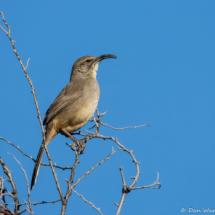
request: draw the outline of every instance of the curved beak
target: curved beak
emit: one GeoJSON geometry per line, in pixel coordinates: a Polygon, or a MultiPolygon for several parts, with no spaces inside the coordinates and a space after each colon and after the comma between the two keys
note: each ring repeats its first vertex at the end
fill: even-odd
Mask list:
{"type": "Polygon", "coordinates": [[[117,56],[109,54],[105,54],[107,55],[102,55],[96,58],[95,61],[95,62],[99,62],[105,59],[112,58],[116,59],[117,57],[117,56]]]}

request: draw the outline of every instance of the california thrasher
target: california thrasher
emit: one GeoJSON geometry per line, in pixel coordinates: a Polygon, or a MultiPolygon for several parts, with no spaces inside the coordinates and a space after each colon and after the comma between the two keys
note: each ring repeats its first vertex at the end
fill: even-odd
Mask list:
{"type": "Polygon", "coordinates": [[[45,114],[46,116],[42,124],[45,125],[45,141],[43,141],[38,154],[35,164],[31,182],[31,190],[36,182],[36,180],[39,170],[40,165],[44,151],[44,145],[48,145],[53,138],[59,133],[73,132],[83,127],[90,119],[93,115],[97,106],[99,98],[100,92],[98,83],[96,79],[96,71],[97,71],[99,62],[105,59],[110,58],[118,58],[114,55],[106,54],[108,55],[102,55],[98,57],[90,56],[85,56],[78,59],[73,65],[69,84],[65,86],[61,92],[54,101],[49,108],[45,114]]]}

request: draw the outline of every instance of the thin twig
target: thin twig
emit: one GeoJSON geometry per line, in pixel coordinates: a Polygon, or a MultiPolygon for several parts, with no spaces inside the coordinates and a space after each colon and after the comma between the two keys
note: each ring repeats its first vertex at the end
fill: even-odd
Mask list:
{"type": "Polygon", "coordinates": [[[86,176],[91,173],[94,169],[100,165],[105,161],[109,159],[111,155],[115,152],[112,146],[112,151],[110,155],[109,155],[104,159],[96,165],[93,167],[88,171],[81,177],[72,185],[71,184],[73,181],[75,170],[76,165],[81,162],[78,160],[80,155],[80,151],[79,150],[75,150],[76,156],[72,171],[71,170],[70,180],[66,180],[68,184],[68,188],[65,196],[66,202],[65,206],[64,204],[63,206],[62,204],[61,215],[63,215],[65,212],[67,201],[72,192],[72,191],[77,184],[86,176]]]}
{"type": "Polygon", "coordinates": [[[103,160],[93,167],[82,176],[76,181],[72,187],[73,190],[75,186],[76,187],[79,182],[86,176],[92,172],[90,171],[92,171],[97,167],[103,163],[104,161],[108,160],[113,153],[115,153],[113,146],[112,148],[112,152],[104,159],[103,160]]]}
{"type": "Polygon", "coordinates": [[[66,201],[65,200],[62,192],[57,178],[57,174],[56,174],[52,163],[51,158],[48,151],[47,147],[45,144],[45,148],[49,162],[50,163],[53,174],[57,187],[57,189],[60,195],[62,202],[66,201]]]}
{"type": "Polygon", "coordinates": [[[19,214],[19,202],[18,195],[15,183],[14,184],[13,178],[11,172],[8,168],[6,164],[4,162],[0,156],[0,162],[2,166],[4,173],[4,174],[8,176],[9,180],[8,180],[12,187],[12,193],[15,205],[14,212],[15,214],[19,214]]]}
{"type": "MultiPolygon", "coordinates": [[[[61,199],[57,199],[59,200],[50,201],[46,201],[36,202],[31,202],[31,205],[35,205],[33,206],[41,204],[55,203],[61,201],[61,199]]],[[[6,203],[6,205],[14,205],[14,203],[6,203]]],[[[19,206],[21,206],[25,205],[25,203],[20,203],[19,206]]]]}
{"type": "Polygon", "coordinates": [[[2,194],[4,187],[3,185],[4,181],[3,177],[0,177],[0,199],[2,197],[3,193],[2,194]]]}
{"type": "Polygon", "coordinates": [[[85,202],[91,205],[92,207],[93,208],[98,211],[101,215],[103,215],[100,210],[100,208],[96,208],[93,203],[90,202],[86,200],[83,196],[79,194],[73,189],[74,194],[75,193],[85,201],[83,202],[85,202]]]}
{"type": "MultiPolygon", "coordinates": [[[[35,162],[36,162],[36,160],[22,151],[19,146],[17,146],[12,143],[4,138],[0,137],[0,140],[2,140],[6,142],[10,145],[14,147],[18,150],[20,151],[18,152],[21,152],[23,156],[25,156],[29,158],[35,162]]],[[[58,168],[64,170],[73,168],[71,167],[62,167],[55,164],[54,163],[53,167],[58,168]]],[[[46,166],[52,166],[50,164],[42,163],[41,164],[41,165],[46,166]]]]}
{"type": "MultiPolygon", "coordinates": [[[[6,206],[8,205],[6,205],[4,200],[2,199],[0,199],[3,205],[0,205],[0,209],[2,209],[3,208],[5,213],[5,211],[10,211],[11,214],[14,214],[11,209],[6,206]]],[[[13,202],[13,204],[14,204],[14,203],[13,202]]]]}
{"type": "Polygon", "coordinates": [[[161,185],[158,181],[159,179],[159,174],[157,171],[157,177],[156,181],[152,184],[147,186],[136,187],[132,187],[131,190],[140,189],[147,188],[156,189],[160,189],[161,185]],[[158,187],[153,187],[157,185],[158,185],[158,187]]]}
{"type": "Polygon", "coordinates": [[[20,212],[20,214],[25,213],[23,212],[27,211],[27,208],[26,208],[20,212]]]}
{"type": "Polygon", "coordinates": [[[101,125],[103,125],[115,130],[119,130],[128,129],[137,128],[146,126],[150,126],[149,125],[145,125],[144,123],[144,125],[136,126],[131,126],[119,128],[115,128],[105,123],[101,122],[101,125]]]}
{"type": "Polygon", "coordinates": [[[37,202],[33,203],[32,201],[32,205],[46,204],[49,203],[55,203],[61,201],[61,199],[57,199],[59,200],[49,201],[44,201],[36,203],[37,202]]]}
{"type": "Polygon", "coordinates": [[[3,184],[5,182],[3,181],[8,181],[8,180],[4,180],[4,178],[2,177],[0,177],[2,184],[1,189],[0,187],[1,191],[0,200],[1,201],[3,205],[0,206],[1,207],[6,211],[9,211],[13,214],[12,210],[9,208],[8,208],[6,203],[5,196],[8,195],[9,192],[7,191],[3,184]]]}
{"type": "Polygon", "coordinates": [[[15,160],[20,166],[21,169],[24,173],[27,185],[28,200],[28,209],[29,213],[33,215],[33,212],[31,206],[30,195],[29,180],[28,180],[26,172],[19,161],[18,161],[14,155],[8,152],[8,154],[12,155],[15,160]]]}
{"type": "Polygon", "coordinates": [[[15,195],[11,194],[7,189],[4,194],[6,196],[8,196],[14,198],[14,196],[15,195]]]}
{"type": "Polygon", "coordinates": [[[123,187],[127,186],[126,185],[124,176],[122,171],[122,167],[120,167],[120,170],[122,179],[123,187]]]}
{"type": "Polygon", "coordinates": [[[11,210],[10,213],[9,212],[7,212],[7,208],[4,207],[4,206],[0,205],[0,213],[1,215],[11,215],[14,214],[11,210]],[[4,208],[2,209],[2,208],[4,208]],[[4,210],[3,210],[4,209],[4,210]]]}
{"type": "MultiPolygon", "coordinates": [[[[72,192],[71,185],[73,182],[75,171],[75,169],[78,163],[80,163],[79,158],[79,157],[81,153],[81,151],[80,151],[78,145],[77,147],[77,149],[74,149],[75,155],[76,153],[75,160],[75,161],[72,167],[71,174],[70,173],[70,178],[69,180],[65,179],[66,180],[68,184],[66,193],[64,198],[65,200],[66,201],[62,202],[61,215],[64,215],[66,210],[68,199],[72,192]]],[[[76,142],[77,146],[78,144],[78,142],[77,144],[76,142]]],[[[72,146],[71,147],[72,149],[72,146]]]]}
{"type": "Polygon", "coordinates": [[[27,208],[25,209],[32,215],[33,215],[33,213],[30,207],[29,208],[29,204],[24,200],[22,201],[24,201],[27,208]]]}

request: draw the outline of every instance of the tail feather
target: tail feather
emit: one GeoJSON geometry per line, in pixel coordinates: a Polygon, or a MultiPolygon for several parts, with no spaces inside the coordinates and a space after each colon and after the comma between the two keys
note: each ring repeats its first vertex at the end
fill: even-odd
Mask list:
{"type": "Polygon", "coordinates": [[[44,141],[41,146],[38,154],[37,157],[34,168],[31,182],[31,191],[32,189],[33,188],[35,183],[36,183],[36,181],[39,171],[40,165],[44,151],[45,147],[44,148],[44,144],[45,146],[44,141]]]}

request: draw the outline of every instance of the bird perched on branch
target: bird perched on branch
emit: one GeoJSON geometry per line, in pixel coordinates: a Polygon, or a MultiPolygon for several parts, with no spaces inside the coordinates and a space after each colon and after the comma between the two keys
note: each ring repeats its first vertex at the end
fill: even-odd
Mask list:
{"type": "Polygon", "coordinates": [[[36,159],[31,182],[31,189],[32,189],[36,181],[45,147],[44,146],[49,144],[52,139],[59,133],[73,132],[83,127],[90,119],[93,115],[97,106],[100,94],[99,86],[96,77],[98,65],[102,60],[110,58],[118,58],[114,55],[106,54],[108,55],[102,55],[98,57],[90,56],[85,56],[78,59],[73,65],[69,84],[65,86],[61,92],[54,101],[46,112],[46,116],[43,122],[46,128],[45,135],[45,140],[43,141],[36,159]]]}

